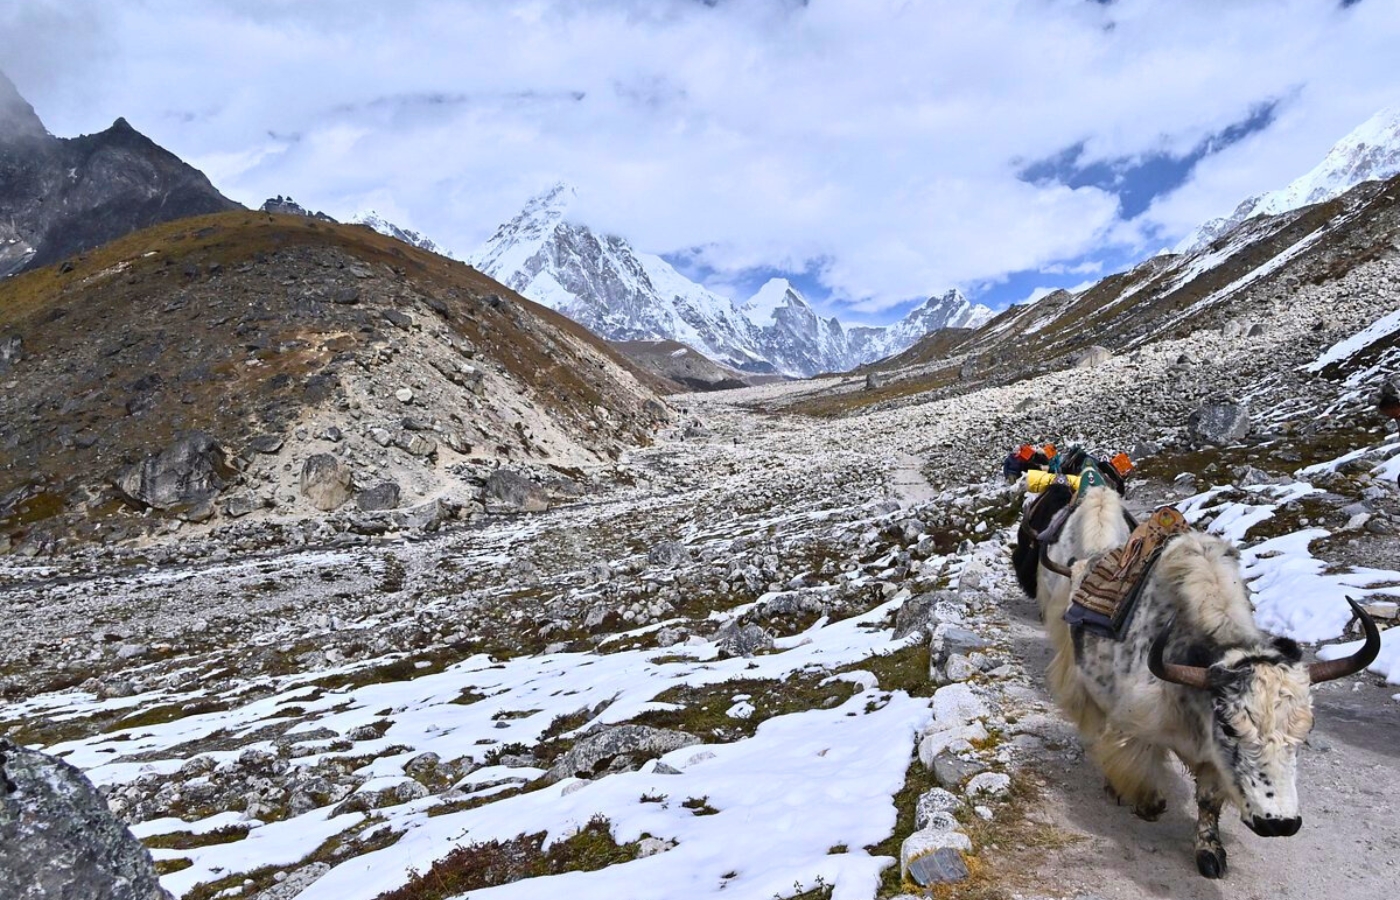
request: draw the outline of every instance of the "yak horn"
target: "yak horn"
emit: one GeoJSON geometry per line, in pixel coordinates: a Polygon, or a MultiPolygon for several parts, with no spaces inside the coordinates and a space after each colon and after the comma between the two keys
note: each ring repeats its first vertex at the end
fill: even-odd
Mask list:
{"type": "Polygon", "coordinates": [[[1208,670],[1202,667],[1164,663],[1163,656],[1165,648],[1175,623],[1175,616],[1161,632],[1151,647],[1148,661],[1150,670],[1154,676],[1164,681],[1192,688],[1208,689],[1208,670]]]}
{"type": "Polygon", "coordinates": [[[1365,643],[1359,651],[1346,658],[1312,663],[1308,668],[1310,679],[1314,684],[1337,679],[1357,673],[1369,666],[1377,657],[1381,648],[1381,638],[1375,622],[1354,599],[1347,597],[1354,614],[1361,621],[1365,634],[1365,643]]]}
{"type": "Polygon", "coordinates": [[[1039,555],[1039,561],[1042,566],[1052,572],[1066,578],[1071,578],[1073,574],[1069,567],[1073,565],[1075,561],[1074,559],[1069,560],[1069,566],[1061,565],[1049,556],[1049,545],[1041,541],[1039,555]]]}

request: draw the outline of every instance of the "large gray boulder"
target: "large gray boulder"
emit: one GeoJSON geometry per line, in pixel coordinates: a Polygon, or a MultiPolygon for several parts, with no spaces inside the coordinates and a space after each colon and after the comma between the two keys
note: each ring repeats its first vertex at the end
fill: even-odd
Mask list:
{"type": "Polygon", "coordinates": [[[399,506],[401,490],[399,485],[392,481],[384,481],[379,484],[361,491],[356,498],[357,505],[362,511],[378,511],[395,509],[399,506]]]}
{"type": "Polygon", "coordinates": [[[724,625],[716,634],[716,644],[721,657],[750,657],[760,652],[771,650],[774,646],[774,639],[766,630],[756,624],[741,625],[737,620],[724,625]]]}
{"type": "Polygon", "coordinates": [[[1213,398],[1205,402],[1189,416],[1187,423],[1188,434],[1194,444],[1226,445],[1241,440],[1248,434],[1250,425],[1250,411],[1247,403],[1223,398],[1213,398]]]}
{"type": "Polygon", "coordinates": [[[300,492],[319,510],[332,512],[351,498],[352,479],[350,471],[341,461],[331,454],[315,454],[305,461],[300,478],[300,492]]]}
{"type": "Polygon", "coordinates": [[[536,512],[545,510],[548,506],[547,495],[543,488],[517,472],[507,469],[497,469],[490,474],[485,481],[483,498],[487,510],[491,512],[536,512]]]}
{"type": "Polygon", "coordinates": [[[197,430],[180,436],[165,450],[123,470],[115,480],[116,487],[129,500],[139,506],[165,510],[196,506],[211,500],[225,487],[234,472],[222,447],[209,435],[197,430]]]}
{"type": "Polygon", "coordinates": [[[16,900],[169,900],[170,895],[160,887],[150,853],[109,810],[101,795],[80,771],[66,762],[0,738],[0,897],[16,900]]]}
{"type": "Polygon", "coordinates": [[[656,757],[680,748],[700,743],[699,738],[683,732],[638,725],[617,725],[583,739],[561,757],[543,778],[548,784],[570,777],[591,777],[602,772],[620,757],[656,757]]]}

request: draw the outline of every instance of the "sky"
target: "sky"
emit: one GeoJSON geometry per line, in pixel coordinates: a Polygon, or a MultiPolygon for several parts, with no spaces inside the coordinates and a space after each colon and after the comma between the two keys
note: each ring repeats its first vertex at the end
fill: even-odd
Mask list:
{"type": "Polygon", "coordinates": [[[1201,223],[1310,170],[1334,142],[1379,109],[1400,102],[1400,4],[1377,0],[692,0],[6,0],[0,7],[0,64],[56,135],[101,131],[119,116],[204,171],[227,196],[251,206],[279,193],[340,218],[369,207],[465,256],[539,192],[561,179],[578,189],[572,218],[663,256],[740,301],[774,274],[789,276],[821,310],[851,321],[888,322],[925,297],[955,288],[996,308],[1117,271],[1174,244],[1201,223]]]}

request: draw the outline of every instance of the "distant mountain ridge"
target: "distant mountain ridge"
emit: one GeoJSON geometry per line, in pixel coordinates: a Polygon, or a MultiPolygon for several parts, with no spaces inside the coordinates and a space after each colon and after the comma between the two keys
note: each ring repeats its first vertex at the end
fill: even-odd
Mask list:
{"type": "Polygon", "coordinates": [[[0,277],[53,263],[151,225],[189,216],[239,209],[239,205],[220,194],[204,175],[137,131],[121,117],[103,132],[64,139],[50,134],[34,110],[5,75],[0,72],[0,277]]]}
{"type": "Polygon", "coordinates": [[[1251,197],[1242,202],[1229,216],[1209,220],[1180,242],[1175,249],[1177,253],[1186,253],[1207,246],[1248,219],[1268,215],[1277,215],[1338,197],[1365,181],[1383,180],[1400,173],[1400,107],[1389,107],[1378,112],[1336,143],[1318,165],[1283,188],[1251,197]]]}
{"type": "Polygon", "coordinates": [[[371,228],[379,233],[399,240],[424,250],[453,259],[453,253],[419,232],[402,227],[386,219],[373,209],[356,212],[347,219],[347,224],[356,224],[371,228]]]}
{"type": "Polygon", "coordinates": [[[660,257],[636,251],[624,238],[597,233],[566,218],[575,193],[568,185],[557,184],[529,201],[518,216],[499,227],[489,240],[465,261],[537,302],[558,310],[611,341],[672,340],[687,344],[719,362],[747,372],[776,372],[800,378],[826,371],[844,371],[904,349],[933,328],[978,326],[993,316],[988,307],[970,304],[956,290],[930,299],[893,326],[845,326],[833,317],[822,317],[788,280],[772,279],[744,303],[738,304],[688,279],[660,257]]]}

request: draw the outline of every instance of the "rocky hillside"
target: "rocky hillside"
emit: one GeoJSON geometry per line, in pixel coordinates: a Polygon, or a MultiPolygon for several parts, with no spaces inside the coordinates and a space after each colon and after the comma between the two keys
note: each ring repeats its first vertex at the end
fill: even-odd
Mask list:
{"type": "MultiPolygon", "coordinates": [[[[1400,243],[1400,177],[1388,181],[1363,183],[1336,199],[1278,215],[1251,218],[1205,248],[1182,255],[1161,255],[1076,293],[1058,291],[1033,304],[1013,306],[976,331],[932,336],[900,355],[877,365],[883,387],[851,402],[876,403],[929,390],[960,393],[975,385],[1013,383],[1041,373],[1077,366],[1091,367],[1116,354],[1134,354],[1152,342],[1213,329],[1233,345],[1260,345],[1290,338],[1276,333],[1288,318],[1311,316],[1303,332],[1324,336],[1355,310],[1389,302],[1394,286],[1389,275],[1367,265],[1394,258],[1400,243]],[[1299,303],[1304,296],[1319,302],[1299,303]]],[[[1181,366],[1210,362],[1187,350],[1181,366]]]]}
{"type": "Polygon", "coordinates": [[[578,494],[578,468],[608,462],[649,437],[668,412],[648,384],[662,385],[583,329],[466,267],[367,230],[298,217],[241,212],[174,222],[135,234],[81,257],[0,284],[0,548],[42,554],[70,540],[114,541],[182,527],[225,527],[234,519],[288,521],[335,512],[330,528],[373,532],[403,525],[403,516],[428,524],[493,503],[540,508],[553,496],[578,494]],[[488,493],[482,485],[501,463],[520,468],[521,475],[496,475],[488,493]]]}
{"type": "Polygon", "coordinates": [[[686,278],[662,258],[638,252],[622,237],[600,234],[568,218],[573,189],[561,184],[531,200],[519,216],[500,226],[487,243],[467,258],[469,263],[543,304],[564,313],[611,340],[675,340],[699,350],[708,357],[743,371],[803,377],[823,372],[844,371],[902,350],[929,332],[943,327],[973,327],[992,317],[988,307],[968,303],[957,290],[931,297],[892,326],[846,326],[833,317],[822,317],[792,284],[781,278],[771,279],[752,297],[738,304],[686,278]]]}
{"type": "Polygon", "coordinates": [[[6,76],[0,72],[0,276],[48,264],[154,224],[190,216],[235,209],[239,205],[222,196],[203,175],[132,128],[120,117],[104,132],[67,139],[52,136],[6,76]]]}

